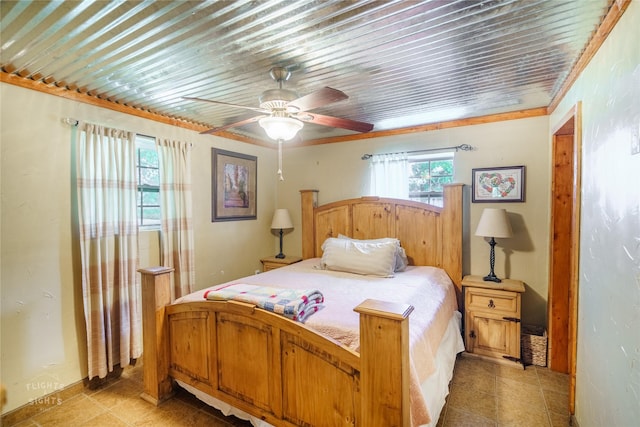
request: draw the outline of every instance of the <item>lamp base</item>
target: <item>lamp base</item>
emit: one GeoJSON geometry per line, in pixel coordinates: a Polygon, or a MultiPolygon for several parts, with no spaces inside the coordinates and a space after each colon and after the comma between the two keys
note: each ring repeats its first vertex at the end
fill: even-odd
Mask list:
{"type": "Polygon", "coordinates": [[[495,275],[494,271],[495,257],[495,247],[496,243],[494,237],[491,237],[491,240],[489,241],[490,247],[490,273],[482,279],[485,281],[489,281],[497,283],[499,283],[502,281],[495,275]]]}
{"type": "Polygon", "coordinates": [[[280,229],[279,232],[279,250],[280,248],[279,255],[278,253],[275,257],[278,259],[283,259],[285,258],[285,254],[283,252],[283,229],[280,229]]]}
{"type": "Polygon", "coordinates": [[[502,280],[493,274],[489,274],[482,279],[485,281],[489,281],[497,283],[500,283],[502,280]]]}

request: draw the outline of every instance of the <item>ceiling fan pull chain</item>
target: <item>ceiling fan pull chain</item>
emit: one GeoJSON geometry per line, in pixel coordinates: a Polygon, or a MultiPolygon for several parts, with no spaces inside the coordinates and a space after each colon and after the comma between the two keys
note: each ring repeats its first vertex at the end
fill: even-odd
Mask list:
{"type": "Polygon", "coordinates": [[[279,178],[280,181],[284,181],[284,179],[282,171],[282,146],[283,140],[279,138],[278,143],[278,171],[277,171],[279,178]]]}

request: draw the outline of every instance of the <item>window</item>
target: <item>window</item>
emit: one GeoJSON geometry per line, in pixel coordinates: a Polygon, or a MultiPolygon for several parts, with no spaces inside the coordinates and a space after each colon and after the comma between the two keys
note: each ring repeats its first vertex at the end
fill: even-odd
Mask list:
{"type": "Polygon", "coordinates": [[[439,206],[443,206],[443,185],[453,182],[454,165],[453,164],[453,152],[424,155],[409,156],[409,199],[412,200],[439,206]]]}
{"type": "Polygon", "coordinates": [[[159,189],[160,189],[159,166],[159,160],[154,138],[146,136],[136,135],[136,162],[138,189],[137,203],[138,219],[138,226],[142,228],[153,229],[159,229],[161,221],[159,189]]]}

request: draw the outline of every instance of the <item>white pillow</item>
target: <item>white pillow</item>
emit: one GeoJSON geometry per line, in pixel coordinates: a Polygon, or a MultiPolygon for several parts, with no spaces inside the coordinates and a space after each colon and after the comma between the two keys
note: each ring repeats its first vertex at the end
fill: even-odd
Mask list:
{"type": "Polygon", "coordinates": [[[394,272],[400,272],[404,271],[409,264],[406,254],[405,250],[401,246],[399,239],[393,238],[385,238],[362,240],[356,239],[340,234],[338,236],[339,239],[346,239],[359,242],[382,243],[394,242],[397,246],[395,257],[395,263],[394,272]]]}
{"type": "Polygon", "coordinates": [[[394,277],[395,260],[397,248],[396,242],[363,242],[349,239],[329,238],[325,240],[322,246],[323,253],[321,261],[321,267],[328,270],[341,271],[365,275],[370,275],[384,277],[394,277]]]}

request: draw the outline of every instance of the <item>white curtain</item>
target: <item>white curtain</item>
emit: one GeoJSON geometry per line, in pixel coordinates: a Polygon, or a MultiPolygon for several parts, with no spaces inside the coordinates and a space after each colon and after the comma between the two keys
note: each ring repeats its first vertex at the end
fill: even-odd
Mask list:
{"type": "Polygon", "coordinates": [[[140,283],[137,273],[138,259],[137,220],[136,216],[135,137],[132,133],[91,124],[81,123],[78,128],[79,133],[76,146],[77,189],[83,299],[87,336],[89,380],[96,376],[103,378],[119,363],[123,368],[128,365],[130,360],[140,357],[142,349],[141,302],[140,283]]]}
{"type": "Polygon", "coordinates": [[[408,158],[406,153],[393,153],[391,154],[385,154],[373,155],[370,161],[371,194],[380,197],[388,197],[404,199],[409,199],[409,185],[408,178],[409,174],[408,167],[408,158]]]}
{"type": "Polygon", "coordinates": [[[194,242],[192,212],[191,165],[191,144],[167,139],[161,139],[157,143],[160,171],[161,229],[161,257],[163,266],[175,268],[175,272],[172,276],[172,297],[177,298],[193,292],[195,281],[194,256],[194,242]]]}

